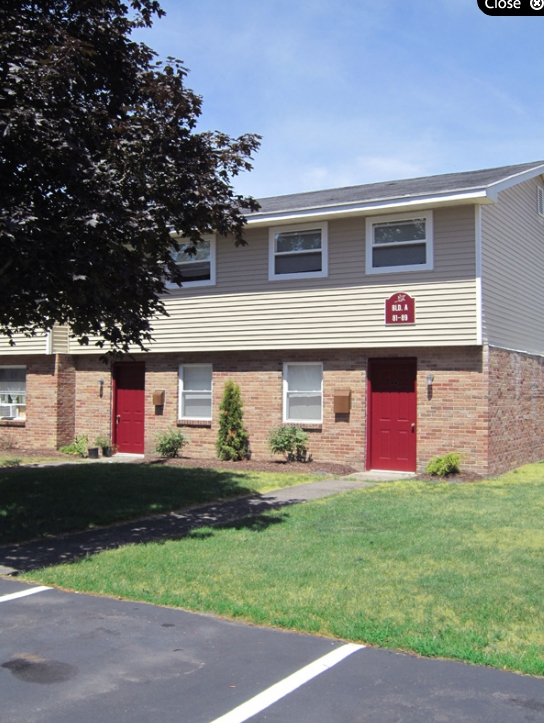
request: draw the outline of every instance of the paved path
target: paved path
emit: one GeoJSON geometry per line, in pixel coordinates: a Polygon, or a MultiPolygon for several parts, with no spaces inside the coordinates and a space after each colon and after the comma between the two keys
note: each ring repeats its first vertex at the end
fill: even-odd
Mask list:
{"type": "MultiPolygon", "coordinates": [[[[162,514],[130,522],[73,534],[68,534],[52,538],[44,538],[26,543],[0,547],[0,574],[8,574],[13,571],[25,572],[42,567],[73,561],[92,554],[126,545],[184,537],[192,530],[205,526],[221,524],[252,517],[252,524],[266,525],[269,518],[267,513],[290,505],[376,484],[376,473],[357,473],[347,477],[336,479],[332,478],[232,500],[204,505],[187,510],[162,514]]],[[[399,473],[381,473],[377,476],[382,480],[386,478],[399,479],[399,473]]]]}

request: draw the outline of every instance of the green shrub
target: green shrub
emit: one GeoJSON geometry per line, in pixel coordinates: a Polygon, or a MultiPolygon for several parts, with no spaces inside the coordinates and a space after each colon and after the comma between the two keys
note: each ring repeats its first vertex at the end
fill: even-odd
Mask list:
{"type": "Polygon", "coordinates": [[[88,435],[82,435],[75,437],[73,442],[69,445],[64,446],[60,447],[59,451],[66,454],[83,457],[87,457],[89,444],[88,435]]]}
{"type": "Polygon", "coordinates": [[[157,435],[155,450],[160,456],[168,458],[174,458],[178,456],[181,449],[188,444],[189,440],[180,430],[171,428],[157,435]]]}
{"type": "Polygon", "coordinates": [[[451,452],[442,456],[438,456],[432,459],[428,464],[425,471],[428,475],[444,477],[461,472],[460,471],[460,467],[461,455],[455,452],[451,452]]]}
{"type": "Polygon", "coordinates": [[[111,442],[110,438],[104,435],[98,435],[95,440],[95,445],[100,448],[111,448],[111,442]]]}
{"type": "Polygon", "coordinates": [[[243,407],[239,385],[229,379],[226,383],[220,407],[218,438],[216,444],[217,454],[220,460],[227,460],[238,461],[249,457],[249,445],[248,434],[243,425],[243,407]]]}
{"type": "Polygon", "coordinates": [[[280,425],[270,431],[268,441],[271,452],[275,454],[285,454],[287,461],[307,461],[308,434],[303,429],[295,425],[280,425]]]}

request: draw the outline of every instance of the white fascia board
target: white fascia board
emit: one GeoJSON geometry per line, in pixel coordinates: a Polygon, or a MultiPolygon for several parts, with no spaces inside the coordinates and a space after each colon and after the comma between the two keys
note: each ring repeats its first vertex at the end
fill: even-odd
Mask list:
{"type": "Polygon", "coordinates": [[[252,227],[269,225],[273,223],[293,222],[309,220],[319,221],[358,215],[367,215],[377,213],[422,209],[442,206],[461,205],[466,203],[485,204],[493,203],[495,199],[490,199],[485,189],[431,196],[425,196],[386,200],[379,200],[365,203],[349,204],[326,207],[322,206],[304,209],[295,209],[287,211],[280,211],[262,215],[254,214],[247,219],[247,225],[252,227]]]}
{"type": "Polygon", "coordinates": [[[515,174],[495,183],[490,185],[487,190],[488,195],[492,201],[497,202],[499,192],[525,181],[530,180],[544,173],[544,164],[539,164],[533,168],[517,174],[515,174]]]}

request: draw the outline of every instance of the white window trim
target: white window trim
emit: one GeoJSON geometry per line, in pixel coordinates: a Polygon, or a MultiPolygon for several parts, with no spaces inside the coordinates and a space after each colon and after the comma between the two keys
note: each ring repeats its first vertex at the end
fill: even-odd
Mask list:
{"type": "Polygon", "coordinates": [[[213,413],[213,364],[180,364],[178,374],[178,419],[181,420],[204,421],[211,421],[213,413]],[[209,368],[211,376],[210,398],[211,402],[210,409],[210,417],[192,417],[182,416],[183,404],[183,400],[182,396],[184,389],[184,369],[189,367],[204,367],[209,368]]]}
{"type": "Polygon", "coordinates": [[[25,400],[24,404],[15,404],[5,403],[7,404],[0,403],[0,406],[15,406],[17,409],[17,417],[0,417],[0,421],[20,421],[26,419],[26,413],[24,417],[19,417],[19,406],[26,406],[27,402],[26,380],[27,372],[27,367],[24,365],[17,365],[1,364],[0,369],[21,369],[25,370],[25,400]]]}
{"type": "Polygon", "coordinates": [[[319,222],[321,223],[270,227],[269,232],[269,281],[282,280],[320,278],[328,277],[328,222],[319,222]],[[304,272],[283,274],[275,274],[275,233],[285,233],[308,230],[321,230],[321,271],[304,272]]]}
{"type": "Polygon", "coordinates": [[[285,362],[283,365],[283,422],[287,424],[295,424],[302,425],[319,424],[323,424],[323,363],[319,362],[285,362]],[[320,391],[321,395],[321,413],[319,419],[313,420],[303,419],[305,420],[291,419],[287,418],[287,411],[288,407],[287,403],[288,385],[288,366],[316,366],[320,367],[321,373],[321,387],[320,391]]]}
{"type": "MultiPolygon", "coordinates": [[[[429,210],[420,213],[416,212],[401,214],[391,214],[380,216],[371,216],[366,218],[366,274],[382,274],[421,271],[429,271],[434,269],[434,245],[433,212],[429,210]],[[399,221],[424,218],[426,223],[426,237],[424,241],[414,242],[404,242],[408,245],[415,243],[426,243],[426,263],[396,266],[380,267],[373,267],[373,250],[374,246],[373,242],[374,238],[373,229],[374,224],[399,221]]],[[[379,247],[387,248],[387,246],[380,244],[379,247]]],[[[402,245],[397,243],[395,246],[402,245]]]]}
{"type": "MultiPolygon", "coordinates": [[[[171,291],[182,291],[183,289],[204,286],[216,286],[216,237],[212,234],[207,234],[202,236],[203,239],[210,242],[210,279],[208,280],[182,282],[182,286],[170,281],[166,282],[166,288],[171,291]]],[[[173,235],[173,237],[182,242],[184,241],[183,237],[173,235]]],[[[194,261],[196,264],[199,260],[195,259],[194,261]]],[[[191,263],[190,261],[183,263],[191,263]]]]}

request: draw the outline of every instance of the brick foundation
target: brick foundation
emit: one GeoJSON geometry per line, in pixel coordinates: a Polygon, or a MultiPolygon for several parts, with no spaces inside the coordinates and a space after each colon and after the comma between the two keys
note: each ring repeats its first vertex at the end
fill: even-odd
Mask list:
{"type": "MultiPolygon", "coordinates": [[[[270,430],[282,422],[282,375],[284,362],[323,362],[323,424],[308,426],[311,453],[316,460],[343,462],[364,470],[366,461],[367,389],[368,358],[417,357],[417,448],[418,470],[422,470],[431,457],[453,451],[463,453],[463,469],[487,475],[500,473],[523,463],[544,458],[544,437],[541,432],[544,415],[544,358],[491,348],[471,347],[451,347],[435,349],[298,351],[133,355],[132,360],[146,363],[146,451],[152,453],[157,433],[178,425],[191,441],[185,451],[192,456],[214,457],[218,427],[217,413],[225,382],[231,378],[240,385],[252,457],[256,459],[270,459],[267,437],[270,430]],[[178,368],[181,363],[208,363],[213,365],[213,418],[211,423],[183,423],[178,420],[178,368]],[[333,402],[335,389],[351,389],[352,395],[350,414],[334,414],[333,402]],[[165,406],[154,407],[152,394],[155,389],[165,389],[165,406]],[[427,374],[435,375],[431,388],[427,384],[427,374]]],[[[0,422],[0,440],[8,433],[20,447],[53,448],[70,442],[74,435],[88,434],[91,443],[99,435],[110,436],[112,411],[111,368],[94,356],[56,356],[0,358],[0,364],[24,364],[27,368],[27,418],[26,423],[0,422]]]]}

